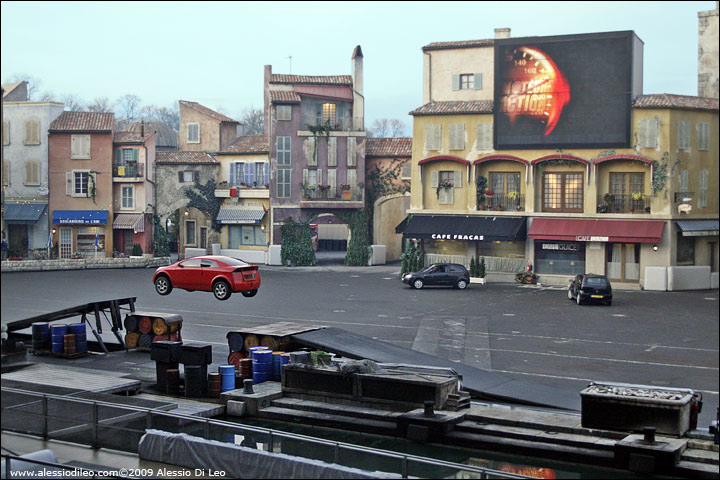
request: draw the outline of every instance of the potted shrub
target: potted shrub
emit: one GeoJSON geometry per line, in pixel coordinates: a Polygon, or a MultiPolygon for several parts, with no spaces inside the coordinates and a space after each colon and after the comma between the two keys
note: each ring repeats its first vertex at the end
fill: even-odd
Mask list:
{"type": "Polygon", "coordinates": [[[135,245],[134,243],[132,250],[131,257],[136,258],[142,258],[143,256],[143,251],[141,245],[136,243],[135,245]]]}

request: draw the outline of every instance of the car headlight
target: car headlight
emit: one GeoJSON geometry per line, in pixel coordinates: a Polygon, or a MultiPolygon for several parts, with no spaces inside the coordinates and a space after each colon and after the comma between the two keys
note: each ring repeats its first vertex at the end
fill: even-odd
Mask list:
{"type": "Polygon", "coordinates": [[[408,280],[412,277],[411,276],[410,274],[405,274],[407,275],[404,275],[403,279],[408,280]]]}

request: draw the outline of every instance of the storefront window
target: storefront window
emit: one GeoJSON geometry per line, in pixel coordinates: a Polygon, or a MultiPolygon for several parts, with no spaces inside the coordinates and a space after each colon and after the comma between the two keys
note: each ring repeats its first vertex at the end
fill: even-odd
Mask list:
{"type": "Polygon", "coordinates": [[[535,240],[535,270],[537,273],[552,274],[576,274],[585,273],[585,243],[579,242],[558,242],[535,240]]]}
{"type": "Polygon", "coordinates": [[[687,237],[682,235],[682,232],[678,232],[677,237],[677,257],[676,264],[679,266],[695,265],[695,237],[687,237]]]}
{"type": "Polygon", "coordinates": [[[95,245],[96,233],[98,234],[98,244],[97,248],[98,256],[105,256],[104,252],[105,244],[105,227],[78,227],[77,232],[77,250],[83,257],[91,257],[95,256],[96,249],[95,245]]]}

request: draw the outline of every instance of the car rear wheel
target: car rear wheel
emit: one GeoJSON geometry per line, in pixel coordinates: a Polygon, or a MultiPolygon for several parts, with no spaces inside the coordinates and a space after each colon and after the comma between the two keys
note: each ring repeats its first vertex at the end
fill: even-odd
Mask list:
{"type": "Polygon", "coordinates": [[[576,299],[578,305],[581,305],[582,303],[581,297],[580,293],[578,293],[576,299]]]}
{"type": "Polygon", "coordinates": [[[156,292],[161,295],[168,295],[172,290],[172,285],[169,278],[163,275],[156,278],[155,283],[156,292]]]}
{"type": "Polygon", "coordinates": [[[461,290],[463,290],[467,288],[468,284],[466,280],[462,279],[461,279],[456,283],[456,287],[461,290]]]}
{"type": "Polygon", "coordinates": [[[415,279],[412,284],[413,288],[418,289],[422,289],[424,285],[424,282],[420,279],[415,279]]]}
{"type": "Polygon", "coordinates": [[[217,280],[213,286],[213,293],[215,297],[219,300],[226,300],[230,297],[232,293],[229,284],[224,280],[217,280]]]}
{"type": "Polygon", "coordinates": [[[257,294],[258,290],[257,289],[253,289],[255,290],[243,291],[241,292],[244,297],[253,297],[257,294]]]}

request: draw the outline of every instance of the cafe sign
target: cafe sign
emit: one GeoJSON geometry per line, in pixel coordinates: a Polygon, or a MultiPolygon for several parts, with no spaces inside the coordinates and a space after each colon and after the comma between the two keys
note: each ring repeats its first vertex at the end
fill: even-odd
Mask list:
{"type": "Polygon", "coordinates": [[[451,234],[432,234],[431,237],[434,240],[449,240],[480,241],[484,240],[484,235],[473,235],[451,234]]]}
{"type": "Polygon", "coordinates": [[[609,241],[609,237],[605,236],[576,236],[576,241],[581,242],[607,242],[609,241]]]}

